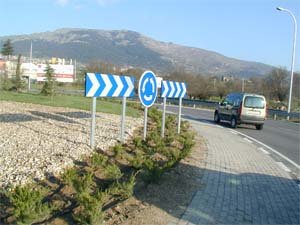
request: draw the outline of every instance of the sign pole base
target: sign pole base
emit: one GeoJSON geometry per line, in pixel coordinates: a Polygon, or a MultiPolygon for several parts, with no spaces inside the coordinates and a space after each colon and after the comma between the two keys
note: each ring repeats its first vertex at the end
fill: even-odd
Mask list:
{"type": "Polygon", "coordinates": [[[177,133],[180,134],[181,122],[181,116],[182,102],[182,98],[179,98],[179,104],[178,119],[178,129],[177,133]]]}
{"type": "Polygon", "coordinates": [[[161,135],[162,139],[164,137],[165,129],[165,119],[166,105],[166,97],[164,97],[163,100],[163,109],[162,120],[161,135]]]}
{"type": "Polygon", "coordinates": [[[125,124],[126,108],[126,97],[123,97],[122,100],[122,110],[121,125],[121,142],[123,145],[124,141],[124,136],[125,124]]]}
{"type": "Polygon", "coordinates": [[[93,97],[92,100],[92,114],[91,129],[90,144],[90,146],[93,150],[94,148],[95,143],[94,139],[95,135],[95,131],[96,115],[96,97],[93,97]]]}
{"type": "Polygon", "coordinates": [[[144,125],[143,140],[145,141],[146,140],[147,130],[147,115],[148,107],[145,107],[144,112],[144,125]]]}

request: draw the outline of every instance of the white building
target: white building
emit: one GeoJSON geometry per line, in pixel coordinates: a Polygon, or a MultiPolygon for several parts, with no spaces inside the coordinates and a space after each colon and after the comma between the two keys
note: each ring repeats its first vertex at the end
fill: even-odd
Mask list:
{"type": "Polygon", "coordinates": [[[37,73],[38,69],[37,65],[36,65],[32,63],[22,63],[21,66],[22,76],[26,77],[30,77],[31,80],[36,80],[37,78],[37,73]]]}
{"type": "MultiPolygon", "coordinates": [[[[54,76],[57,82],[74,82],[74,66],[72,65],[51,64],[49,64],[54,71],[54,76]]],[[[46,79],[46,74],[45,69],[46,71],[47,64],[37,64],[37,69],[36,80],[39,81],[45,81],[46,79]]]]}

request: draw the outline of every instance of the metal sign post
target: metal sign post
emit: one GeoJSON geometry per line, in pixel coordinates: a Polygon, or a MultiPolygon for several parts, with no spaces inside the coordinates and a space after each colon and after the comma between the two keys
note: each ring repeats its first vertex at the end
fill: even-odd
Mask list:
{"type": "Polygon", "coordinates": [[[121,143],[124,143],[124,136],[125,124],[126,108],[126,97],[123,97],[122,100],[122,110],[121,125],[121,143]]]}
{"type": "Polygon", "coordinates": [[[165,119],[165,118],[166,98],[179,98],[179,102],[178,121],[177,119],[178,124],[178,128],[177,130],[178,134],[180,133],[181,119],[182,99],[186,94],[186,84],[181,82],[169,81],[162,81],[161,96],[162,97],[164,98],[164,103],[162,127],[161,136],[164,137],[165,119]]]}
{"type": "Polygon", "coordinates": [[[164,137],[165,129],[165,120],[166,106],[166,97],[164,97],[163,100],[163,111],[162,118],[161,133],[161,137],[164,137]]]}
{"type": "Polygon", "coordinates": [[[155,74],[151,71],[145,71],[142,75],[139,81],[138,92],[140,101],[145,108],[144,115],[144,132],[143,137],[144,141],[146,139],[147,131],[147,115],[148,107],[151,107],[154,103],[156,99],[157,95],[157,80],[155,74]]]}
{"type": "Polygon", "coordinates": [[[148,107],[145,107],[144,110],[144,125],[143,136],[143,140],[147,139],[146,138],[147,132],[147,117],[148,107]]]}
{"type": "Polygon", "coordinates": [[[92,100],[92,113],[91,128],[90,144],[90,146],[93,150],[94,146],[95,141],[94,143],[95,132],[96,112],[96,97],[93,97],[92,100]]]}
{"type": "Polygon", "coordinates": [[[179,104],[178,119],[178,129],[177,133],[180,134],[181,122],[181,116],[182,102],[182,98],[179,98],[179,104]]]}

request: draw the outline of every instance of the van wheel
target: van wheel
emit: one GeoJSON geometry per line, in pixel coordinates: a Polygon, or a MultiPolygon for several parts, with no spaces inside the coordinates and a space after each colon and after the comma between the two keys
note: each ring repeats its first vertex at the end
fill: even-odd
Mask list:
{"type": "Polygon", "coordinates": [[[263,128],[263,124],[259,124],[255,125],[257,130],[262,130],[263,128]]]}
{"type": "Polygon", "coordinates": [[[216,123],[220,123],[220,117],[218,112],[215,112],[214,117],[214,122],[216,123]]]}
{"type": "Polygon", "coordinates": [[[232,117],[230,123],[231,128],[235,129],[237,126],[237,122],[236,117],[232,117]]]}

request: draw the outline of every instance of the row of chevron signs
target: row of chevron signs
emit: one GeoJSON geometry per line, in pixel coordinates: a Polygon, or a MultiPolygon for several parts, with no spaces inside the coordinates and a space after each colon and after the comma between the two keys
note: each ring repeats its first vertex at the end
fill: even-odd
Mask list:
{"type": "MultiPolygon", "coordinates": [[[[91,73],[87,73],[86,75],[85,96],[88,97],[134,97],[134,84],[135,78],[128,76],[121,76],[106,74],[91,73]]],[[[184,98],[186,94],[186,84],[182,82],[168,81],[162,81],[161,86],[161,97],[172,98],[184,98]]]]}

